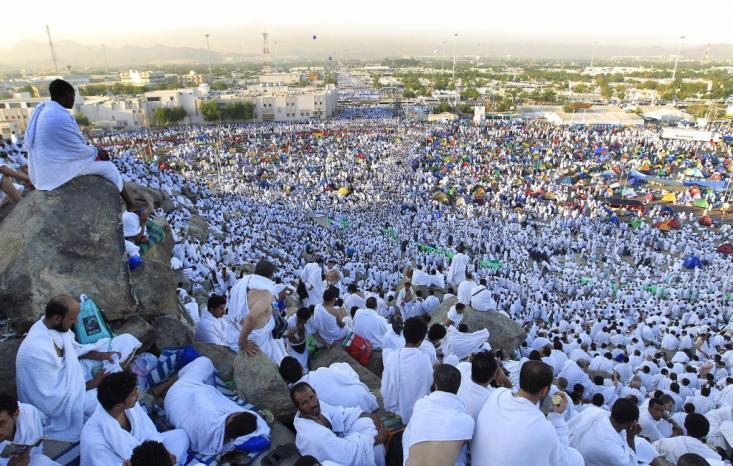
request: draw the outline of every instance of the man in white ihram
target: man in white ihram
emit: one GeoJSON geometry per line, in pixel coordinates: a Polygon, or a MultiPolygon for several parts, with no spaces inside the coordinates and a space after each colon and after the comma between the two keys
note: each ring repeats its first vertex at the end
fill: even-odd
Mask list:
{"type": "Polygon", "coordinates": [[[16,380],[19,400],[33,405],[48,418],[43,431],[48,438],[65,442],[73,442],[79,439],[85,418],[93,413],[98,403],[95,389],[107,373],[117,372],[142,344],[129,334],[118,335],[112,339],[101,339],[96,344],[80,345],[75,340],[71,328],[75,324],[81,305],[69,295],[60,295],[51,299],[46,307],[45,316],[34,324],[21,344],[16,357],[16,380]],[[97,351],[103,345],[108,352],[97,351]]]}
{"type": "Polygon", "coordinates": [[[585,462],[578,451],[568,446],[568,430],[563,415],[567,407],[568,399],[564,393],[558,391],[559,403],[553,403],[553,410],[546,418],[537,406],[548,394],[553,381],[553,369],[543,362],[531,360],[523,364],[520,373],[519,391],[514,395],[510,389],[498,388],[490,396],[478,416],[471,448],[472,466],[490,466],[502,464],[516,466],[582,466],[585,462]]]}
{"type": "Polygon", "coordinates": [[[255,355],[258,351],[262,351],[277,366],[287,354],[283,340],[273,338],[272,333],[275,323],[272,308],[272,304],[275,293],[275,284],[272,280],[276,269],[274,264],[266,260],[261,260],[256,264],[254,274],[246,276],[239,280],[232,290],[229,303],[230,319],[229,324],[235,328],[228,328],[228,341],[231,348],[236,351],[243,351],[249,356],[255,355]],[[239,328],[238,332],[234,330],[239,328]]]}
{"type": "Polygon", "coordinates": [[[29,176],[36,189],[44,191],[54,190],[74,178],[85,175],[95,175],[103,177],[113,183],[122,196],[128,208],[132,208],[135,204],[123,184],[123,178],[104,150],[87,145],[74,118],[67,110],[73,108],[75,96],[74,88],[66,81],[56,79],[49,84],[51,100],[42,103],[33,110],[24,138],[25,145],[29,153],[29,176]]]}
{"type": "Polygon", "coordinates": [[[636,466],[638,462],[635,452],[636,446],[635,437],[641,430],[638,424],[639,414],[638,406],[632,400],[621,398],[614,403],[610,412],[599,408],[595,410],[586,409],[573,417],[568,424],[570,435],[570,444],[580,452],[584,459],[586,466],[636,466]]]}
{"type": "Polygon", "coordinates": [[[467,255],[463,253],[464,249],[459,245],[458,252],[451,261],[447,276],[447,281],[452,284],[458,285],[465,280],[466,276],[467,267],[471,259],[467,255]]]}
{"type": "Polygon", "coordinates": [[[301,272],[300,277],[306,288],[308,295],[308,304],[316,305],[321,304],[324,290],[322,277],[323,271],[323,260],[321,257],[317,257],[315,261],[307,264],[301,272]]]}
{"type": "MultiPolygon", "coordinates": [[[[14,397],[5,393],[0,393],[0,453],[4,450],[10,442],[16,445],[32,445],[44,438],[43,425],[46,419],[43,414],[30,404],[18,403],[14,397]]],[[[20,455],[7,458],[0,458],[0,466],[61,466],[43,454],[43,443],[40,444],[20,455]]]]}
{"type": "Polygon", "coordinates": [[[402,438],[404,461],[405,466],[438,466],[449,465],[464,466],[466,462],[465,444],[472,438],[474,429],[474,419],[466,411],[465,405],[456,394],[461,384],[461,374],[458,369],[447,364],[442,364],[435,367],[433,392],[417,401],[414,407],[412,416],[402,438]]]}
{"type": "Polygon", "coordinates": [[[315,392],[310,385],[300,381],[291,388],[291,398],[298,411],[294,420],[294,426],[296,430],[296,445],[301,455],[311,455],[321,462],[331,461],[337,464],[353,466],[385,466],[385,453],[384,444],[388,433],[377,416],[364,412],[359,408],[335,406],[320,402],[315,392]]]}

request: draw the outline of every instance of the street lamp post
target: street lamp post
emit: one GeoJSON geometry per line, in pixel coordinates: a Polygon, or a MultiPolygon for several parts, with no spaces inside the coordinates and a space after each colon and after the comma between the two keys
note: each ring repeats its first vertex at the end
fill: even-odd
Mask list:
{"type": "Polygon", "coordinates": [[[590,68],[593,68],[594,63],[594,59],[597,46],[598,46],[598,42],[593,42],[593,46],[592,51],[590,63],[590,68]]]}
{"type": "Polygon", "coordinates": [[[207,56],[209,72],[209,84],[211,87],[212,83],[212,74],[211,59],[210,52],[209,39],[210,35],[211,34],[208,33],[204,34],[206,40],[207,52],[207,56]]]}
{"type": "Polygon", "coordinates": [[[676,74],[681,48],[682,42],[685,38],[685,36],[680,36],[678,44],[673,71],[672,77],[672,81],[674,82],[676,78],[676,74]]]}
{"type": "Polygon", "coordinates": [[[454,33],[453,38],[454,36],[453,43],[454,47],[453,54],[453,64],[452,75],[452,79],[455,80],[456,59],[456,39],[458,35],[457,33],[454,33]]]}

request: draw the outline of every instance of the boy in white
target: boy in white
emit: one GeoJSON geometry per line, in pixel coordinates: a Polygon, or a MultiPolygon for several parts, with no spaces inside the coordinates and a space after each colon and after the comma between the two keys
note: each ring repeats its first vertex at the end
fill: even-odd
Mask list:
{"type": "Polygon", "coordinates": [[[136,377],[127,371],[108,375],[101,383],[98,390],[99,405],[82,430],[80,446],[81,453],[80,466],[92,466],[100,464],[118,465],[130,458],[134,448],[144,441],[149,440],[161,441],[178,460],[178,464],[185,464],[189,443],[189,439],[186,433],[180,429],[159,433],[146,412],[137,402],[139,396],[136,377]]]}
{"type": "Polygon", "coordinates": [[[208,299],[207,306],[207,310],[202,313],[196,328],[194,340],[223,346],[227,346],[226,336],[223,318],[226,312],[226,298],[222,296],[213,295],[208,299]]]}

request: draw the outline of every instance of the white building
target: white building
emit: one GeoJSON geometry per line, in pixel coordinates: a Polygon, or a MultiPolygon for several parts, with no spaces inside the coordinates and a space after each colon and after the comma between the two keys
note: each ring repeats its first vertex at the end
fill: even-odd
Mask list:
{"type": "Polygon", "coordinates": [[[8,138],[12,133],[21,134],[25,131],[33,108],[42,102],[48,100],[47,98],[19,97],[19,98],[0,100],[0,134],[4,138],[8,138]]]}
{"type": "Polygon", "coordinates": [[[144,126],[146,121],[145,109],[139,98],[120,98],[98,97],[87,98],[81,103],[76,105],[76,110],[87,118],[93,126],[99,127],[114,128],[135,129],[144,126]]]}
{"type": "Polygon", "coordinates": [[[156,108],[172,108],[181,107],[186,111],[187,115],[185,123],[203,123],[203,116],[200,111],[200,97],[197,89],[185,88],[187,89],[163,90],[146,92],[143,96],[145,111],[148,116],[152,115],[156,108]]]}
{"type": "Polygon", "coordinates": [[[279,89],[274,92],[255,96],[253,100],[255,107],[255,117],[257,121],[300,121],[312,119],[324,119],[333,117],[336,111],[338,95],[335,85],[328,85],[322,89],[279,89]]]}
{"type": "Polygon", "coordinates": [[[136,86],[144,86],[154,84],[160,84],[165,82],[165,73],[161,71],[146,71],[130,70],[127,72],[120,73],[120,78],[123,84],[128,84],[136,86]]]}
{"type": "Polygon", "coordinates": [[[298,72],[292,72],[290,73],[273,73],[263,74],[258,76],[258,80],[261,85],[278,86],[299,84],[302,78],[302,74],[298,72]]]}

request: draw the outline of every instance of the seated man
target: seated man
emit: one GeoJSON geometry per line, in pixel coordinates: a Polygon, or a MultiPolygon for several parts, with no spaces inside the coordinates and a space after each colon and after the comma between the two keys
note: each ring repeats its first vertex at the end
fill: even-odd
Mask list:
{"type": "Polygon", "coordinates": [[[697,413],[690,413],[685,418],[684,425],[687,435],[682,435],[658,440],[652,444],[663,458],[672,463],[676,463],[683,454],[690,453],[695,453],[707,459],[711,460],[722,461],[721,455],[705,444],[705,438],[708,434],[710,429],[710,423],[704,415],[697,413]]]}
{"type": "Polygon", "coordinates": [[[404,329],[405,347],[395,350],[385,359],[384,370],[381,382],[381,392],[384,399],[384,408],[389,411],[400,415],[404,424],[409,422],[415,402],[429,393],[433,382],[433,366],[428,355],[419,348],[422,343],[427,332],[427,325],[421,317],[412,317],[405,322],[404,329]]]}
{"type": "Polygon", "coordinates": [[[109,465],[118,465],[131,457],[134,449],[143,441],[152,440],[163,442],[167,449],[180,460],[179,464],[184,464],[187,458],[189,439],[186,433],[180,429],[159,433],[147,413],[138,403],[137,377],[128,372],[119,372],[107,376],[100,384],[97,391],[99,405],[82,429],[80,445],[80,466],[109,465]]]}
{"type": "Polygon", "coordinates": [[[0,206],[2,206],[7,198],[10,198],[13,202],[17,203],[21,201],[21,190],[18,189],[13,182],[12,179],[23,181],[30,183],[30,178],[24,173],[16,170],[6,164],[0,158],[0,206]]]}
{"type": "Polygon", "coordinates": [[[635,435],[641,430],[638,425],[639,411],[638,406],[633,401],[621,398],[615,401],[610,414],[602,408],[586,409],[571,419],[569,429],[571,446],[578,450],[584,458],[586,466],[603,466],[607,465],[634,466],[639,463],[635,453],[636,445],[635,435]]]}
{"type": "MultiPolygon", "coordinates": [[[[0,397],[0,453],[4,450],[8,444],[12,443],[18,445],[33,445],[44,437],[43,431],[44,415],[31,405],[20,403],[13,396],[2,393],[0,397]]],[[[8,458],[0,458],[0,466],[28,465],[33,466],[61,466],[44,455],[42,443],[19,456],[8,458]]]]}
{"type": "Polygon", "coordinates": [[[51,100],[42,103],[34,109],[27,127],[24,141],[29,154],[29,175],[34,186],[39,190],[48,191],[56,189],[74,178],[86,175],[95,175],[103,177],[113,183],[122,196],[129,209],[134,206],[132,198],[124,187],[121,174],[103,149],[88,146],[74,118],[68,110],[73,108],[76,90],[67,82],[58,78],[49,84],[51,100]]]}
{"type": "Polygon", "coordinates": [[[388,321],[377,313],[377,300],[374,296],[366,299],[366,308],[359,309],[354,317],[353,326],[354,333],[368,340],[371,345],[373,350],[381,350],[382,346],[382,340],[389,327],[388,321]]]}
{"type": "Polygon", "coordinates": [[[476,428],[471,446],[472,462],[473,466],[514,465],[555,466],[573,466],[585,464],[579,452],[568,445],[567,426],[563,417],[569,398],[561,392],[557,393],[559,404],[552,404],[553,410],[545,417],[538,404],[547,397],[552,385],[553,377],[552,367],[540,361],[530,360],[521,365],[518,393],[514,394],[509,388],[498,388],[493,391],[482,408],[476,421],[476,428]]]}
{"type": "Polygon", "coordinates": [[[421,466],[466,465],[465,443],[473,437],[474,419],[466,412],[464,404],[456,395],[461,384],[461,375],[458,369],[447,364],[441,364],[435,367],[433,389],[432,393],[418,400],[415,404],[412,416],[402,438],[404,462],[407,466],[421,466]]]}
{"type": "Polygon", "coordinates": [[[457,395],[465,405],[466,411],[475,421],[486,400],[494,390],[490,384],[502,369],[498,369],[498,364],[493,353],[486,351],[481,351],[473,355],[470,362],[465,362],[459,363],[457,367],[462,374],[460,386],[457,395]]]}
{"type": "Polygon", "coordinates": [[[231,451],[251,438],[269,436],[270,430],[265,421],[255,413],[244,409],[223,395],[214,385],[215,370],[212,361],[205,357],[199,357],[180,370],[178,374],[178,379],[171,387],[166,395],[164,405],[167,418],[174,427],[182,429],[187,433],[191,441],[191,448],[201,454],[212,455],[231,451]],[[195,413],[191,412],[195,406],[195,413]]]}
{"type": "Polygon", "coordinates": [[[226,306],[227,302],[225,296],[213,295],[208,299],[207,308],[201,315],[197,325],[194,340],[223,346],[227,346],[226,335],[222,318],[226,313],[226,306]]]}
{"type": "Polygon", "coordinates": [[[81,345],[76,342],[71,327],[75,324],[81,305],[69,295],[60,295],[51,299],[45,308],[45,316],[34,324],[21,344],[16,357],[16,382],[20,401],[33,405],[47,417],[44,427],[44,435],[51,439],[67,442],[78,441],[85,418],[93,413],[97,403],[96,388],[107,373],[119,371],[142,344],[129,334],[118,335],[111,340],[104,338],[93,344],[81,345]],[[111,348],[110,352],[97,351],[103,348],[111,348]]]}
{"type": "Polygon", "coordinates": [[[313,318],[309,320],[312,327],[316,338],[321,340],[326,345],[334,345],[341,342],[343,338],[347,335],[349,331],[344,322],[346,316],[345,310],[337,305],[338,297],[338,291],[332,287],[324,291],[322,298],[322,304],[316,305],[313,318]]]}
{"type": "Polygon", "coordinates": [[[312,455],[319,461],[332,461],[338,464],[354,466],[384,466],[385,462],[384,442],[387,436],[387,432],[378,417],[364,412],[358,408],[348,408],[320,403],[316,393],[311,386],[303,381],[291,387],[291,398],[298,411],[294,420],[294,426],[296,430],[296,445],[301,455],[312,455]]]}
{"type": "Polygon", "coordinates": [[[295,358],[288,356],[281,363],[279,370],[282,377],[290,386],[302,382],[308,383],[319,395],[319,399],[331,405],[336,405],[348,407],[357,407],[366,412],[375,412],[379,407],[376,397],[370,392],[368,387],[360,381],[358,374],[346,363],[334,363],[327,367],[322,367],[303,375],[303,368],[295,358]]]}

